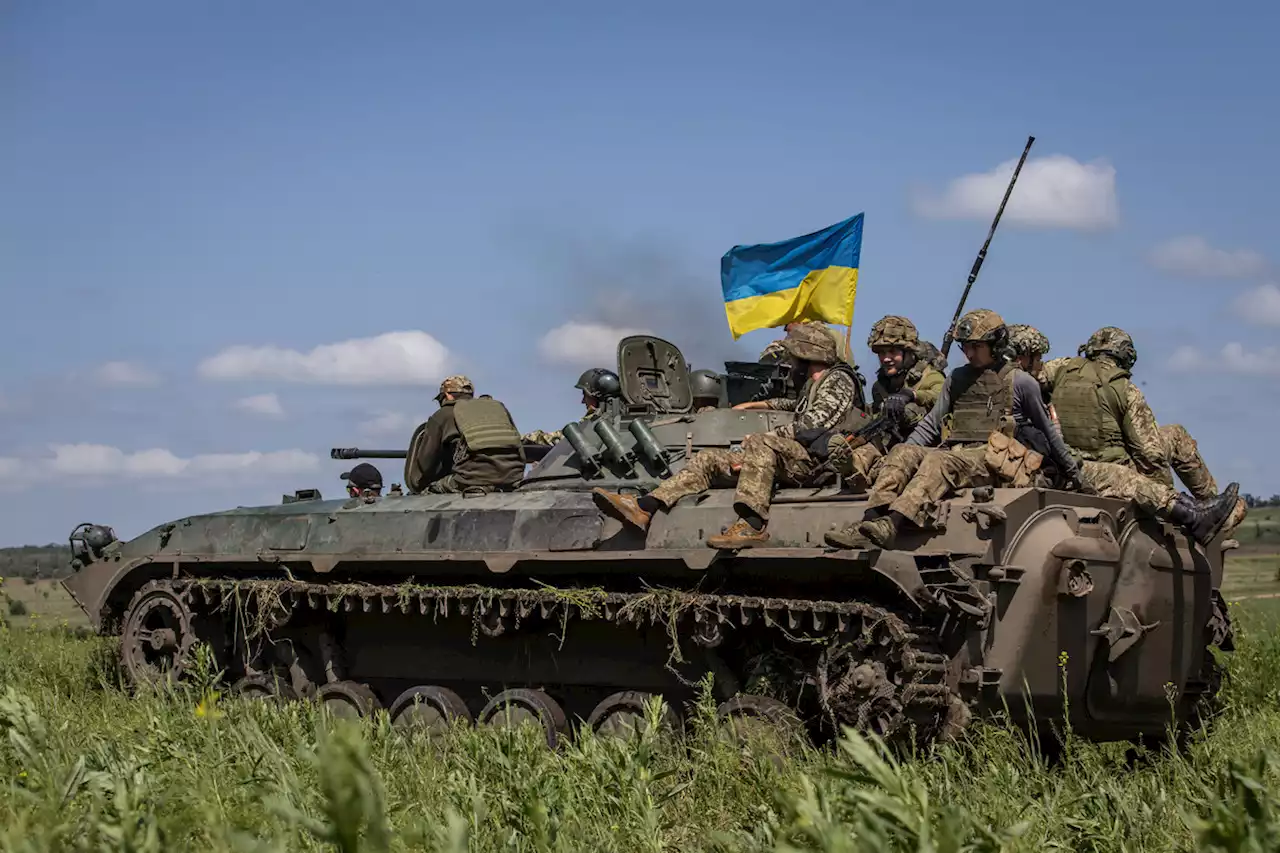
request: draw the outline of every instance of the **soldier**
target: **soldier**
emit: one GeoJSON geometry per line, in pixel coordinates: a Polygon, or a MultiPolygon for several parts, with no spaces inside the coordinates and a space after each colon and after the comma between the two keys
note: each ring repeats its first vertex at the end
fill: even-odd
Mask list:
{"type": "Polygon", "coordinates": [[[474,398],[474,385],[466,376],[450,376],[443,381],[435,398],[441,408],[416,429],[411,439],[406,459],[405,485],[410,493],[454,493],[478,489],[482,491],[505,490],[515,486],[522,478],[525,464],[521,438],[506,407],[489,396],[474,398]]]}
{"type": "Polygon", "coordinates": [[[692,409],[695,414],[715,410],[718,406],[720,401],[723,378],[720,373],[707,369],[694,370],[690,375],[690,379],[692,398],[692,409]]]}
{"type": "MultiPolygon", "coordinates": [[[[620,380],[615,372],[602,368],[591,368],[583,373],[574,387],[582,391],[582,402],[586,410],[583,420],[592,420],[599,416],[602,404],[609,399],[620,396],[621,390],[620,380]]],[[[522,441],[527,444],[554,445],[563,439],[561,430],[549,431],[535,430],[522,435],[522,441]]]]}
{"type": "MultiPolygon", "coordinates": [[[[1059,474],[1068,483],[1078,482],[1079,468],[1051,421],[1034,378],[1007,361],[1007,329],[1002,318],[992,310],[980,309],[969,312],[957,323],[955,341],[960,344],[969,363],[956,369],[946,380],[937,401],[904,443],[893,448],[883,462],[868,499],[869,518],[844,530],[827,533],[827,542],[842,547],[859,547],[867,541],[889,549],[905,521],[924,528],[932,523],[937,502],[955,489],[993,484],[995,479],[988,457],[1014,460],[1023,448],[1013,438],[1019,427],[1030,442],[1028,426],[1038,430],[1059,474]]],[[[1027,454],[1011,473],[1011,484],[1030,483],[1033,472],[1026,463],[1039,454],[1027,454]]]]}
{"type": "Polygon", "coordinates": [[[383,483],[380,471],[370,463],[359,463],[349,471],[341,474],[340,478],[348,483],[346,487],[349,496],[353,498],[359,498],[366,489],[376,495],[381,495],[383,483]]]}
{"type": "MultiPolygon", "coordinates": [[[[929,360],[920,356],[918,330],[908,318],[890,314],[875,322],[866,341],[880,363],[871,391],[871,414],[890,419],[899,425],[898,440],[907,435],[935,404],[945,379],[929,360]]],[[[864,492],[875,478],[879,463],[896,441],[889,435],[880,443],[868,441],[850,450],[842,449],[839,442],[832,446],[832,466],[846,479],[848,487],[854,492],[864,492]]]]}
{"type": "Polygon", "coordinates": [[[1014,362],[1020,369],[1036,378],[1041,387],[1042,397],[1047,405],[1052,419],[1057,423],[1056,412],[1050,401],[1051,394],[1045,372],[1043,357],[1051,348],[1050,342],[1044,334],[1034,327],[1026,324],[1011,324],[1009,328],[1009,350],[1014,362]]]}
{"type": "MultiPolygon", "coordinates": [[[[1064,440],[1086,460],[1119,463],[1172,488],[1173,484],[1170,466],[1195,499],[1206,501],[1218,494],[1216,483],[1187,430],[1179,424],[1159,426],[1142,392],[1129,378],[1137,357],[1133,338],[1118,327],[1103,327],[1094,333],[1075,358],[1054,359],[1045,366],[1046,380],[1054,396],[1064,440]]],[[[1238,499],[1229,528],[1233,531],[1243,519],[1246,509],[1243,499],[1238,499]]]]}
{"type": "Polygon", "coordinates": [[[769,538],[766,528],[773,488],[776,482],[799,485],[812,473],[817,464],[796,438],[798,430],[829,430],[846,426],[855,415],[856,384],[851,366],[840,361],[830,336],[809,326],[798,326],[789,330],[786,342],[788,356],[808,377],[798,400],[782,399],[741,403],[734,409],[770,409],[795,411],[797,418],[766,433],[747,435],[739,452],[708,448],[689,459],[685,467],[645,496],[638,498],[594,488],[593,499],[601,511],[645,531],[655,511],[671,508],[680,498],[717,487],[737,486],[733,507],[739,518],[721,534],[707,538],[708,546],[719,549],[735,549],[764,544],[769,538]]]}

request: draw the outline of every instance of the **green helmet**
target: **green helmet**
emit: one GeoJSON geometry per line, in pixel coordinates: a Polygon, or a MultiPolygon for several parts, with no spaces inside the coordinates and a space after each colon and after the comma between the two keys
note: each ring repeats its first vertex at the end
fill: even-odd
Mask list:
{"type": "Polygon", "coordinates": [[[1108,326],[1095,331],[1078,352],[1086,357],[1091,359],[1103,354],[1110,355],[1123,370],[1130,370],[1136,362],[1137,356],[1135,344],[1131,336],[1121,328],[1108,326]]]}
{"type": "Polygon", "coordinates": [[[913,349],[919,342],[918,331],[912,322],[905,317],[894,315],[888,315],[877,321],[871,329],[867,342],[868,347],[872,349],[879,347],[901,347],[907,349],[913,349]]]}
{"type": "Polygon", "coordinates": [[[619,396],[621,392],[620,380],[615,372],[602,368],[591,368],[583,373],[574,387],[597,399],[606,399],[619,396]]]}
{"type": "Polygon", "coordinates": [[[1013,324],[1008,327],[1009,348],[1014,355],[1033,354],[1044,355],[1048,353],[1051,347],[1049,341],[1045,335],[1033,326],[1022,324],[1013,324]]]}
{"type": "Polygon", "coordinates": [[[719,400],[722,381],[722,375],[710,369],[700,369],[693,371],[690,375],[690,381],[692,397],[696,399],[706,399],[713,398],[719,400]]]}
{"type": "Polygon", "coordinates": [[[782,344],[788,354],[797,359],[829,365],[837,364],[838,356],[835,340],[826,326],[803,324],[792,327],[782,344]]]}
{"type": "Polygon", "coordinates": [[[991,347],[993,354],[1003,350],[1008,340],[1008,330],[1002,317],[995,312],[988,309],[976,309],[963,315],[956,324],[954,338],[958,343],[973,342],[985,342],[991,347]]]}
{"type": "Polygon", "coordinates": [[[920,340],[916,347],[917,358],[921,361],[932,366],[936,370],[940,372],[945,372],[948,365],[947,359],[934,344],[926,340],[920,340]]]}

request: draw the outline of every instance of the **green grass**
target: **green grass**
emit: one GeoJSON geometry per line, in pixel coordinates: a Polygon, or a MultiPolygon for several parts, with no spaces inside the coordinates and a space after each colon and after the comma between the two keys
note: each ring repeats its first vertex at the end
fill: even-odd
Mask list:
{"type": "Polygon", "coordinates": [[[1245,519],[1232,536],[1244,546],[1265,546],[1275,549],[1280,547],[1280,507],[1259,507],[1250,509],[1245,519]]]}
{"type": "Polygon", "coordinates": [[[51,625],[57,627],[89,626],[88,618],[58,581],[45,579],[33,581],[21,578],[5,578],[0,585],[0,613],[10,614],[9,601],[21,601],[27,611],[25,616],[7,616],[12,624],[51,625]]]}
{"type": "Polygon", "coordinates": [[[117,686],[111,641],[38,626],[0,627],[0,850],[157,850],[793,851],[1275,850],[1280,843],[1280,716],[1280,639],[1265,600],[1232,606],[1241,625],[1240,650],[1232,657],[1222,716],[1181,753],[1161,750],[1130,768],[1123,744],[1093,745],[1069,739],[1062,759],[1050,766],[1019,733],[994,725],[974,725],[961,743],[899,763],[857,736],[821,753],[792,743],[785,761],[761,746],[742,747],[716,736],[704,703],[684,738],[644,737],[628,742],[582,737],[559,752],[548,751],[537,733],[462,729],[438,740],[403,737],[383,717],[357,725],[327,720],[311,704],[268,705],[229,700],[210,690],[207,671],[182,690],[131,695],[117,686]]]}

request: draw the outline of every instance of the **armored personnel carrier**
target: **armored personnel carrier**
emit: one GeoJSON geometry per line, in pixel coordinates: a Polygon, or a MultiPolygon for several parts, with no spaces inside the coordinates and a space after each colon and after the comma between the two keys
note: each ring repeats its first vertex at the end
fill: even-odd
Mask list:
{"type": "MultiPolygon", "coordinates": [[[[731,490],[713,490],[683,500],[641,534],[596,511],[590,489],[646,491],[701,449],[731,447],[792,417],[788,412],[731,409],[733,402],[769,394],[786,369],[729,363],[719,408],[693,415],[689,367],[676,345],[652,336],[632,336],[618,344],[621,395],[600,418],[572,424],[513,492],[484,494],[372,496],[334,500],[304,489],[272,506],[244,507],[169,521],[128,541],[118,541],[109,526],[83,523],[71,534],[74,574],[63,583],[101,632],[120,637],[122,665],[134,681],[183,677],[196,643],[208,644],[237,692],[251,696],[319,700],[339,714],[363,716],[385,707],[396,726],[415,727],[526,721],[542,726],[551,745],[570,734],[574,723],[608,733],[638,723],[651,696],[663,696],[667,724],[676,726],[708,675],[725,719],[801,727],[820,741],[846,725],[896,741],[923,743],[958,729],[975,716],[1006,713],[1020,724],[1062,722],[1066,708],[1078,736],[1111,741],[1161,734],[1173,713],[1185,723],[1217,688],[1212,648],[1231,650],[1230,628],[1219,591],[1223,569],[1222,541],[1205,548],[1124,502],[1042,489],[967,489],[942,504],[936,529],[900,535],[897,550],[831,550],[824,545],[823,532],[861,517],[866,502],[837,483],[820,488],[779,490],[771,512],[769,546],[732,552],[709,549],[705,540],[733,521],[731,490]]],[[[333,450],[333,457],[404,456],[404,451],[333,450]]]]}

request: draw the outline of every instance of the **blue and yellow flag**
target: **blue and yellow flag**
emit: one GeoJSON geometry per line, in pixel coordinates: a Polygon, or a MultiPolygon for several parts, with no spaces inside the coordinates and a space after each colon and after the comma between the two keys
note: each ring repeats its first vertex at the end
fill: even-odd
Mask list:
{"type": "Polygon", "coordinates": [[[856,293],[864,213],[855,216],[817,232],[777,243],[734,247],[722,257],[721,269],[722,289],[729,326],[735,339],[752,330],[782,326],[793,321],[816,320],[842,325],[851,323],[856,293]]]}

